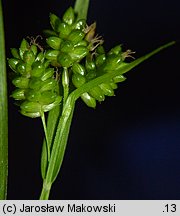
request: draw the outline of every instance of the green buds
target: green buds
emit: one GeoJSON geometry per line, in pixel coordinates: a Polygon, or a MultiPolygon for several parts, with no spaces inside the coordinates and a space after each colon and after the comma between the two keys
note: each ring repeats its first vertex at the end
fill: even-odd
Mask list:
{"type": "Polygon", "coordinates": [[[69,34],[67,39],[73,43],[75,45],[81,41],[82,41],[85,35],[85,33],[80,30],[74,30],[69,34]]]}
{"type": "Polygon", "coordinates": [[[78,62],[85,57],[88,53],[88,49],[86,47],[82,46],[77,46],[79,47],[75,47],[74,49],[70,54],[70,55],[73,60],[73,62],[78,62]]]}
{"type": "MultiPolygon", "coordinates": [[[[48,37],[46,38],[47,48],[45,51],[38,45],[34,39],[31,40],[30,45],[24,38],[22,41],[19,49],[13,48],[11,50],[13,58],[8,59],[8,63],[10,67],[14,72],[12,82],[15,87],[15,89],[10,96],[16,100],[20,101],[20,108],[22,114],[33,118],[41,116],[43,112],[46,112],[58,105],[62,98],[59,94],[59,89],[63,95],[63,104],[71,92],[70,90],[83,87],[88,82],[108,73],[112,75],[116,71],[120,69],[125,63],[125,58],[131,55],[133,53],[129,50],[123,53],[121,44],[114,47],[107,53],[102,45],[103,41],[101,36],[96,35],[96,22],[89,26],[87,25],[85,20],[82,19],[78,20],[72,6],[65,11],[65,12],[61,19],[54,14],[50,13],[50,22],[52,29],[50,30],[46,30],[48,37]],[[65,83],[65,77],[68,78],[68,83],[65,83]],[[69,89],[70,85],[73,89],[69,89]]],[[[118,88],[117,83],[123,82],[126,78],[121,74],[117,75],[111,76],[110,80],[93,87],[89,90],[81,95],[81,98],[87,106],[94,108],[96,107],[96,101],[101,102],[105,100],[105,96],[114,96],[114,90],[118,88]]]]}
{"type": "Polygon", "coordinates": [[[85,75],[86,71],[84,66],[78,63],[74,63],[72,67],[72,69],[75,74],[79,74],[83,76],[85,75]]]}
{"type": "Polygon", "coordinates": [[[52,36],[52,37],[47,38],[46,42],[47,42],[48,45],[52,48],[56,50],[57,48],[57,51],[60,47],[60,45],[62,41],[59,37],[52,36]]]}
{"type": "Polygon", "coordinates": [[[122,49],[121,45],[118,45],[116,46],[109,51],[108,54],[110,55],[114,54],[117,55],[121,53],[122,53],[122,49]]]}
{"type": "Polygon", "coordinates": [[[10,68],[14,71],[16,71],[16,66],[19,62],[18,59],[12,58],[10,59],[8,59],[8,63],[10,68]]]}
{"type": "Polygon", "coordinates": [[[86,83],[86,79],[83,75],[77,74],[73,74],[72,77],[72,82],[76,88],[78,88],[84,84],[86,83]]]}
{"type": "Polygon", "coordinates": [[[73,62],[73,61],[70,55],[64,52],[61,52],[58,56],[57,61],[62,67],[66,67],[67,68],[71,66],[73,62]]]}
{"type": "Polygon", "coordinates": [[[107,61],[106,67],[105,65],[104,70],[108,71],[112,71],[118,69],[116,68],[120,66],[118,65],[120,65],[122,61],[122,57],[117,55],[117,56],[113,54],[109,56],[108,57],[106,61],[107,61]]]}
{"type": "Polygon", "coordinates": [[[67,9],[63,16],[63,21],[69,25],[72,25],[74,23],[75,17],[74,11],[72,7],[71,7],[67,9]]]}
{"type": "Polygon", "coordinates": [[[45,56],[51,57],[52,60],[56,58],[52,58],[53,54],[51,53],[57,50],[54,50],[45,55],[43,52],[38,52],[37,46],[33,44],[31,45],[24,39],[23,39],[20,46],[19,52],[14,48],[11,50],[14,58],[8,60],[9,66],[13,69],[14,73],[14,77],[12,81],[13,84],[16,88],[11,95],[15,100],[21,101],[20,105],[21,113],[26,116],[34,118],[41,116],[43,112],[47,112],[59,104],[62,98],[58,93],[58,83],[56,79],[55,81],[54,74],[54,68],[49,67],[50,61],[45,59],[45,56]]]}
{"type": "Polygon", "coordinates": [[[22,60],[23,58],[24,52],[27,51],[28,51],[29,47],[29,46],[28,42],[24,39],[23,39],[20,46],[19,50],[19,54],[22,60]]]}
{"type": "Polygon", "coordinates": [[[52,68],[49,68],[45,69],[41,77],[41,80],[44,81],[52,77],[53,77],[54,73],[54,69],[52,68]]]}
{"type": "Polygon", "coordinates": [[[50,35],[59,35],[57,36],[50,36],[50,37],[46,39],[47,43],[51,49],[46,51],[46,58],[52,61],[53,61],[52,65],[57,65],[61,67],[65,67],[69,68],[73,66],[74,63],[77,63],[81,61],[89,52],[88,42],[85,39],[86,34],[84,30],[86,25],[85,20],[77,20],[74,11],[72,7],[69,7],[65,12],[62,18],[62,22],[56,15],[50,13],[50,22],[52,27],[55,33],[50,35]],[[52,52],[55,51],[57,52],[52,52]]]}
{"type": "Polygon", "coordinates": [[[18,77],[14,79],[13,79],[12,83],[18,88],[28,88],[29,86],[29,79],[25,77],[18,77]]]}
{"type": "Polygon", "coordinates": [[[21,89],[19,88],[15,90],[14,90],[11,96],[12,97],[16,100],[25,100],[25,89],[21,89]]]}
{"type": "Polygon", "coordinates": [[[113,89],[109,83],[103,83],[99,85],[100,88],[104,95],[109,96],[114,96],[114,92],[113,89]]]}
{"type": "Polygon", "coordinates": [[[37,102],[26,101],[22,103],[20,107],[23,112],[28,113],[39,113],[40,116],[41,110],[41,105],[37,102]]]}
{"type": "Polygon", "coordinates": [[[81,98],[88,107],[95,108],[96,106],[96,100],[92,97],[86,92],[87,93],[83,93],[81,96],[81,98]]]}
{"type": "Polygon", "coordinates": [[[29,50],[27,51],[25,51],[23,55],[23,59],[27,64],[32,65],[35,60],[35,56],[33,52],[34,51],[29,50]]]}
{"type": "Polygon", "coordinates": [[[97,66],[98,67],[102,65],[104,62],[105,64],[106,59],[106,55],[105,54],[102,54],[98,55],[95,61],[95,63],[97,66]]]}
{"type": "Polygon", "coordinates": [[[67,24],[66,23],[62,23],[59,25],[59,29],[57,30],[59,30],[59,34],[60,38],[65,39],[67,38],[71,31],[71,27],[67,24]]]}
{"type": "Polygon", "coordinates": [[[13,57],[17,59],[20,58],[18,50],[16,48],[12,48],[11,51],[11,55],[12,53],[13,57]]]}
{"type": "Polygon", "coordinates": [[[79,19],[81,20],[77,20],[73,25],[73,29],[76,29],[81,30],[85,29],[86,23],[87,22],[83,19],[79,19]]]}
{"type": "MultiPolygon", "coordinates": [[[[117,46],[113,48],[106,54],[104,48],[101,46],[99,46],[96,51],[96,55],[93,55],[89,53],[86,57],[84,62],[80,64],[81,63],[74,63],[72,66],[73,75],[72,76],[72,82],[76,88],[78,88],[82,86],[86,83],[104,74],[108,73],[112,73],[120,68],[122,64],[126,64],[128,63],[124,63],[123,53],[121,47],[117,46]]],[[[109,82],[102,83],[98,86],[94,87],[87,92],[81,95],[82,100],[86,103],[87,106],[95,108],[96,104],[95,101],[101,102],[105,100],[105,96],[114,96],[114,90],[118,87],[116,83],[123,82],[126,78],[122,75],[117,75],[110,79],[109,82]]]]}
{"type": "Polygon", "coordinates": [[[125,81],[127,79],[122,75],[117,75],[119,76],[115,76],[113,79],[114,83],[117,83],[125,81]]]}
{"type": "Polygon", "coordinates": [[[45,57],[49,60],[57,61],[57,58],[59,54],[59,51],[57,50],[49,50],[45,53],[45,57]]]}
{"type": "Polygon", "coordinates": [[[54,14],[50,13],[50,17],[49,15],[50,19],[50,21],[51,27],[52,27],[54,31],[58,31],[59,27],[59,26],[61,22],[59,18],[60,17],[58,17],[54,14]]]}
{"type": "Polygon", "coordinates": [[[100,102],[104,101],[105,97],[103,92],[99,86],[95,86],[97,87],[92,88],[89,92],[90,95],[98,101],[100,102]]]}

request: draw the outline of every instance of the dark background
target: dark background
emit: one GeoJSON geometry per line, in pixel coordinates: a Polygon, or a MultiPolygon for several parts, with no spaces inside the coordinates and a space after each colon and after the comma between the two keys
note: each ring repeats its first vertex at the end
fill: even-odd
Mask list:
{"type": "MultiPolygon", "coordinates": [[[[178,45],[168,48],[141,65],[131,71],[126,75],[128,79],[124,83],[120,84],[115,97],[108,98],[94,110],[87,107],[79,100],[77,104],[73,121],[67,149],[61,172],[52,189],[51,199],[180,199],[180,84],[180,46],[178,45]]],[[[104,37],[107,50],[117,44],[124,44],[124,49],[128,48],[136,51],[135,57],[137,58],[167,42],[180,39],[180,4],[178,0],[154,0],[148,1],[138,0],[114,1],[102,0],[90,0],[88,24],[97,21],[97,31],[104,37]]],[[[40,155],[43,136],[43,132],[40,119],[31,119],[20,115],[17,108],[10,98],[9,103],[9,184],[8,199],[38,199],[42,185],[40,173],[40,155]]],[[[42,30],[49,27],[48,14],[52,12],[61,16],[67,7],[74,4],[74,1],[56,0],[46,1],[42,0],[20,1],[3,0],[7,56],[11,56],[9,51],[11,47],[18,47],[23,37],[41,34],[42,30]]],[[[13,89],[9,81],[9,93],[13,89]]]]}

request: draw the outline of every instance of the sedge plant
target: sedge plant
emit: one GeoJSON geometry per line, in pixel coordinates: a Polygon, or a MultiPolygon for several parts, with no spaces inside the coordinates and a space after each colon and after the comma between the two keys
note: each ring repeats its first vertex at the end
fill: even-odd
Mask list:
{"type": "MultiPolygon", "coordinates": [[[[51,29],[45,30],[45,45],[38,44],[35,38],[31,38],[22,40],[18,49],[14,48],[11,49],[12,57],[8,59],[8,63],[12,71],[12,82],[14,86],[14,90],[10,95],[16,102],[22,115],[32,118],[41,118],[45,137],[42,147],[41,162],[41,173],[43,182],[40,197],[43,200],[49,199],[51,187],[59,173],[63,160],[75,107],[77,99],[81,99],[88,107],[95,109],[98,102],[103,102],[107,96],[114,96],[114,91],[118,88],[118,84],[126,80],[125,73],[160,51],[174,44],[174,41],[160,47],[146,55],[128,63],[126,59],[133,56],[133,52],[130,50],[123,51],[123,46],[118,45],[107,51],[105,50],[103,38],[96,33],[96,23],[89,25],[86,22],[89,0],[76,0],[74,8],[70,7],[65,11],[61,18],[52,13],[50,15],[50,21],[51,29]]],[[[1,98],[6,96],[1,95],[1,98]]]]}

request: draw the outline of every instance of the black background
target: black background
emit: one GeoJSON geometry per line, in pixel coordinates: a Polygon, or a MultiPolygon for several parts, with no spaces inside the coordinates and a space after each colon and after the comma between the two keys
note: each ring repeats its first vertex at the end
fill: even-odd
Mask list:
{"type": "MultiPolygon", "coordinates": [[[[51,199],[180,199],[180,88],[180,50],[178,45],[165,50],[131,71],[126,75],[127,79],[124,83],[120,84],[115,97],[108,98],[94,110],[87,107],[80,101],[77,102],[66,154],[60,174],[52,189],[51,199]]],[[[136,58],[172,40],[180,40],[180,4],[178,0],[154,0],[148,1],[138,0],[114,1],[102,0],[90,0],[88,24],[97,21],[97,32],[103,36],[107,50],[116,45],[122,43],[125,49],[136,51],[136,58]]],[[[40,173],[40,156],[43,133],[40,119],[31,119],[20,115],[17,108],[9,98],[9,174],[8,199],[38,199],[42,184],[40,173]]],[[[49,27],[49,11],[61,16],[67,7],[74,4],[74,1],[56,0],[46,1],[42,0],[20,1],[3,0],[6,41],[6,54],[10,57],[10,47],[18,47],[23,37],[41,34],[42,30],[49,27]]],[[[9,81],[9,93],[13,89],[9,81]]]]}

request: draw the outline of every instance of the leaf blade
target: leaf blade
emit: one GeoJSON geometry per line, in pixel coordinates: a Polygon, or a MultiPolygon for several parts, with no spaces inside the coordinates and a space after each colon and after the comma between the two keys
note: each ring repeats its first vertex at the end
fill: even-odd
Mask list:
{"type": "Polygon", "coordinates": [[[74,7],[75,13],[79,14],[78,15],[78,19],[85,19],[86,21],[87,17],[88,10],[89,4],[89,0],[76,0],[74,7]]]}
{"type": "Polygon", "coordinates": [[[2,7],[1,0],[0,3],[0,200],[2,200],[6,199],[7,193],[7,186],[8,166],[8,121],[7,92],[6,70],[5,46],[4,32],[2,7]]]}

